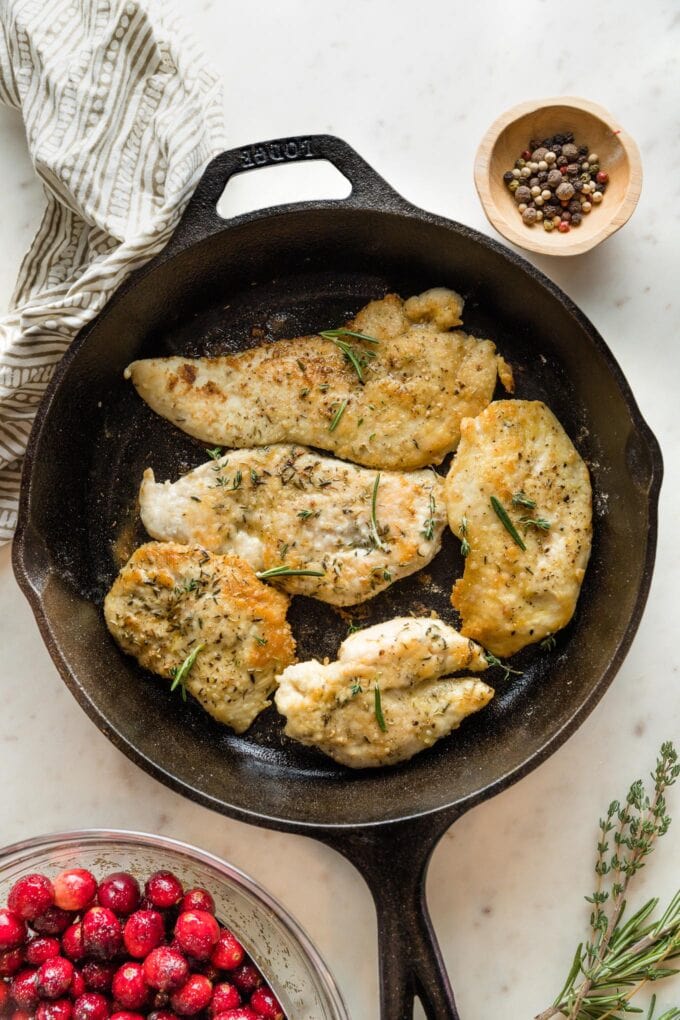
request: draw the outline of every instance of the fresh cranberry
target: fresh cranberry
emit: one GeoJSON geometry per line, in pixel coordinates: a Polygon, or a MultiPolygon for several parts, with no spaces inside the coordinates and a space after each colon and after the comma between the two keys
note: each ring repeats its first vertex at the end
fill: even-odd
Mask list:
{"type": "Polygon", "coordinates": [[[217,967],[224,970],[230,970],[238,966],[242,963],[245,956],[245,951],[234,935],[228,929],[223,929],[220,933],[218,940],[210,958],[212,963],[217,967]]]}
{"type": "Polygon", "coordinates": [[[167,946],[162,946],[155,949],[148,955],[143,964],[146,981],[151,987],[164,991],[171,991],[181,987],[186,982],[189,972],[188,962],[180,953],[167,946]]]}
{"type": "Polygon", "coordinates": [[[71,911],[81,911],[90,904],[94,898],[97,891],[97,883],[92,873],[85,869],[79,868],[72,868],[62,872],[53,880],[54,892],[54,902],[60,908],[71,911]]]}
{"type": "Polygon", "coordinates": [[[8,985],[4,982],[0,982],[0,1015],[4,1014],[8,1005],[10,996],[9,991],[8,985]]]}
{"type": "Polygon", "coordinates": [[[259,1020],[257,1014],[247,1006],[229,1010],[220,1014],[215,1017],[215,1020],[259,1020]]]}
{"type": "Polygon", "coordinates": [[[145,979],[143,967],[139,962],[126,963],[117,970],[113,978],[112,987],[112,993],[115,999],[124,1010],[139,1010],[146,1004],[149,998],[149,988],[145,979]]]}
{"type": "Polygon", "coordinates": [[[122,929],[119,921],[113,912],[105,907],[96,906],[89,909],[82,918],[83,946],[87,955],[91,955],[104,961],[113,958],[121,947],[122,941],[122,929]]]}
{"type": "Polygon", "coordinates": [[[238,1007],[241,1003],[241,997],[236,987],[228,982],[223,982],[214,987],[212,999],[209,1008],[209,1013],[213,1017],[228,1010],[238,1007]]]}
{"type": "Polygon", "coordinates": [[[284,1020],[284,1014],[280,1004],[269,988],[265,986],[257,989],[250,998],[250,1007],[260,1016],[266,1020],[284,1020]]]}
{"type": "Polygon", "coordinates": [[[182,987],[173,993],[171,1000],[172,1009],[180,1016],[193,1016],[207,1008],[212,999],[213,985],[205,975],[192,974],[182,987]]]}
{"type": "Polygon", "coordinates": [[[74,973],[73,963],[61,956],[53,959],[49,959],[41,965],[38,970],[36,979],[38,992],[41,997],[53,1000],[59,999],[68,993],[74,973]]]}
{"type": "Polygon", "coordinates": [[[187,911],[179,915],[174,930],[175,938],[183,951],[192,957],[198,959],[208,959],[220,936],[220,931],[218,923],[213,915],[205,911],[187,911]]]}
{"type": "Polygon", "coordinates": [[[19,915],[8,909],[2,908],[0,911],[0,950],[13,949],[23,944],[26,939],[27,933],[27,927],[25,922],[19,915]]]}
{"type": "Polygon", "coordinates": [[[124,1011],[118,1011],[111,1014],[111,1020],[145,1020],[144,1015],[138,1012],[124,1011]]]}
{"type": "Polygon", "coordinates": [[[117,969],[115,965],[96,961],[87,961],[82,968],[82,974],[88,991],[105,994],[109,992],[111,988],[113,977],[117,969]]]}
{"type": "Polygon", "coordinates": [[[83,938],[82,925],[79,921],[69,926],[63,934],[61,941],[61,952],[65,956],[73,961],[78,961],[84,958],[85,952],[83,945],[83,938]]]}
{"type": "Polygon", "coordinates": [[[46,961],[60,956],[60,944],[58,939],[48,936],[39,936],[28,943],[26,950],[26,959],[28,963],[35,966],[39,966],[46,961]]]}
{"type": "Polygon", "coordinates": [[[167,909],[179,903],[183,894],[182,884],[176,876],[170,872],[161,870],[150,876],[145,885],[145,895],[156,909],[167,909]]]}
{"type": "Polygon", "coordinates": [[[164,923],[161,914],[154,910],[140,910],[131,915],[125,923],[123,937],[126,950],[133,957],[141,959],[145,958],[149,953],[163,942],[165,935],[164,923]]]}
{"type": "Polygon", "coordinates": [[[215,903],[211,894],[203,888],[197,887],[187,891],[181,901],[180,908],[181,912],[192,911],[204,911],[214,915],[215,911],[215,903]]]}
{"type": "Polygon", "coordinates": [[[86,992],[78,997],[74,1004],[73,1020],[108,1020],[110,1010],[107,999],[101,994],[86,992]]]}
{"type": "Polygon", "coordinates": [[[10,949],[0,952],[0,977],[11,977],[19,971],[25,961],[24,952],[22,948],[10,949]]]}
{"type": "Polygon", "coordinates": [[[51,882],[46,876],[39,874],[30,874],[18,880],[11,889],[8,898],[8,908],[22,918],[31,921],[43,914],[54,902],[54,890],[51,882]]]}
{"type": "Polygon", "coordinates": [[[85,982],[81,972],[76,968],[74,968],[73,978],[69,987],[69,997],[74,1000],[85,994],[87,990],[85,982]]]}
{"type": "Polygon", "coordinates": [[[42,934],[49,935],[61,935],[69,926],[73,920],[72,914],[54,905],[50,907],[38,917],[32,921],[32,926],[34,930],[42,934]]]}
{"type": "Polygon", "coordinates": [[[108,908],[118,915],[126,916],[132,913],[138,908],[141,897],[139,885],[133,876],[125,872],[117,872],[106,877],[100,882],[98,892],[98,901],[100,905],[108,908]]]}
{"type": "Polygon", "coordinates": [[[36,1010],[35,1016],[36,1020],[71,1020],[73,1009],[72,1003],[66,999],[59,999],[61,1000],[40,1003],[36,1010]]]}
{"type": "Polygon", "coordinates": [[[22,1010],[33,1013],[39,1002],[39,995],[36,982],[37,973],[37,969],[24,969],[12,978],[10,982],[10,991],[13,999],[17,1006],[22,1010]]]}
{"type": "Polygon", "coordinates": [[[233,982],[243,995],[251,995],[259,986],[263,984],[263,979],[258,969],[251,963],[244,963],[233,970],[230,976],[233,982]]]}

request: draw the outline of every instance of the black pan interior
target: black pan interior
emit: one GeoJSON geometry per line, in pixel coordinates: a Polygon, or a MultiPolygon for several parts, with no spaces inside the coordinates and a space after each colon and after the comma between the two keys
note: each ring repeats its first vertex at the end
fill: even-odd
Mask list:
{"type": "MultiPolygon", "coordinates": [[[[297,824],[360,824],[418,814],[473,797],[545,753],[548,744],[572,725],[601,695],[639,613],[650,575],[655,517],[649,490],[657,451],[615,363],[590,324],[532,268],[462,227],[429,216],[372,212],[339,207],[296,209],[239,223],[141,272],[112,302],[66,359],[33,439],[20,544],[41,626],[65,679],[97,724],[132,758],[175,787],[217,809],[297,824]],[[405,296],[435,285],[449,285],[466,295],[465,330],[492,338],[514,367],[519,398],[543,398],[555,412],[591,467],[595,494],[595,542],[576,616],[553,650],[527,649],[511,662],[524,672],[505,681],[497,669],[487,674],[497,693],[492,705],[438,745],[399,768],[353,773],[287,740],[273,708],[244,736],[237,737],[124,657],[105,632],[100,601],[121,562],[144,537],[134,506],[142,469],[152,465],[158,478],[172,477],[205,460],[204,448],[152,413],[122,378],[123,367],[136,357],[175,353],[214,354],[341,324],[369,300],[394,290],[405,296]]],[[[456,622],[448,599],[453,579],[463,571],[457,543],[448,533],[441,553],[424,573],[400,582],[357,611],[339,611],[309,599],[295,598],[290,614],[301,657],[334,655],[352,619],[363,626],[405,613],[437,611],[443,619],[456,622]]]]}

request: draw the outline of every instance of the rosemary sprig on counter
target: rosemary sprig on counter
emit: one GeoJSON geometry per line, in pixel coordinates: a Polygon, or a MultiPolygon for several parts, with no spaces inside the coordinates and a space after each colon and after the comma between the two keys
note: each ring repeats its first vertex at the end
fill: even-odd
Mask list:
{"type": "Polygon", "coordinates": [[[186,679],[192,668],[200,651],[204,648],[204,644],[199,644],[190,652],[180,666],[171,667],[170,672],[170,676],[172,679],[171,692],[173,692],[179,687],[183,701],[187,701],[186,679]]]}
{"type": "Polygon", "coordinates": [[[490,503],[492,508],[515,543],[524,551],[526,551],[526,547],[522,539],[511,520],[506,510],[497,497],[492,495],[490,498],[490,503]]]}
{"type": "MultiPolygon", "coordinates": [[[[677,752],[671,742],[662,745],[652,776],[653,793],[647,793],[641,780],[633,782],[623,803],[613,800],[599,826],[595,871],[597,877],[595,891],[586,899],[592,906],[588,939],[578,946],[564,986],[551,1006],[538,1015],[536,1020],[562,1017],[566,1020],[622,1020],[628,1015],[643,1012],[629,1001],[647,984],[680,972],[672,963],[680,960],[680,889],[674,896],[664,912],[657,920],[651,920],[660,900],[653,898],[626,919],[627,897],[632,879],[644,866],[658,839],[666,833],[670,824],[665,797],[666,790],[674,784],[680,774],[677,752]]],[[[655,1004],[653,1000],[646,1020],[680,1020],[680,1010],[675,1008],[654,1019],[655,1004]]]]}

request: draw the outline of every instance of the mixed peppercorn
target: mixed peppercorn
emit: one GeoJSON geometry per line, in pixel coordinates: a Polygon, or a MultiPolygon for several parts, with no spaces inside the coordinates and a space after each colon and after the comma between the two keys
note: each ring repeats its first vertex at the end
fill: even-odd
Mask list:
{"type": "Polygon", "coordinates": [[[208,890],[197,888],[185,891],[176,875],[160,870],[149,877],[142,891],[134,876],[124,872],[109,875],[98,882],[88,870],[77,868],[62,872],[53,880],[39,873],[21,877],[10,890],[7,907],[0,909],[0,1016],[18,1020],[176,1020],[189,1016],[209,1020],[285,1020],[282,1008],[235,936],[215,919],[215,903],[208,890]]]}
{"type": "Polygon", "coordinates": [[[514,198],[523,221],[528,227],[541,222],[546,233],[556,230],[565,233],[581,224],[583,216],[589,214],[594,206],[602,202],[609,180],[607,172],[601,169],[598,154],[590,151],[588,145],[576,145],[573,133],[569,132],[540,140],[533,139],[515,162],[514,169],[504,172],[503,179],[514,198]]]}

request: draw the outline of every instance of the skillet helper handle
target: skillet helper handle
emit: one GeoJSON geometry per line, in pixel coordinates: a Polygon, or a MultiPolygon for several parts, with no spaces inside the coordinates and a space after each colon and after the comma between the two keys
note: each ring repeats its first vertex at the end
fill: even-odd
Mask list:
{"type": "Polygon", "coordinates": [[[429,861],[440,838],[460,813],[441,812],[416,820],[351,831],[334,832],[318,837],[347,858],[359,871],[371,890],[376,908],[378,925],[380,968],[381,1020],[413,1020],[415,996],[419,998],[428,1020],[460,1020],[453,993],[430,918],[426,900],[426,880],[429,861]]]}
{"type": "MultiPolygon", "coordinates": [[[[313,134],[269,140],[226,151],[215,157],[206,167],[171,239],[163,254],[173,254],[190,244],[209,236],[223,229],[226,221],[217,213],[217,204],[229,180],[237,174],[256,170],[260,168],[325,159],[347,178],[352,187],[350,195],[344,199],[333,199],[323,204],[383,209],[411,207],[349,144],[333,135],[313,134]]],[[[259,210],[237,217],[241,221],[270,214],[271,210],[259,210]]]]}

